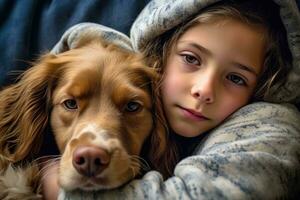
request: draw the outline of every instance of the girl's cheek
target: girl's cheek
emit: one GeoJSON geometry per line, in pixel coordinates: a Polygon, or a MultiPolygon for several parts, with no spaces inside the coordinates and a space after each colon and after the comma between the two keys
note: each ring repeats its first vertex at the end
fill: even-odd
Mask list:
{"type": "Polygon", "coordinates": [[[166,75],[162,83],[162,93],[165,95],[172,95],[172,96],[179,91],[179,89],[182,85],[182,84],[181,80],[177,76],[172,73],[170,74],[166,74],[166,75]]]}
{"type": "Polygon", "coordinates": [[[241,95],[235,95],[232,97],[223,97],[223,105],[219,117],[219,121],[223,121],[224,120],[236,111],[242,107],[247,104],[248,100],[247,101],[248,97],[241,95]]]}
{"type": "Polygon", "coordinates": [[[218,120],[222,121],[224,120],[229,116],[236,110],[238,109],[233,105],[229,105],[229,106],[224,107],[224,109],[220,116],[219,115],[220,119],[218,120]]]}

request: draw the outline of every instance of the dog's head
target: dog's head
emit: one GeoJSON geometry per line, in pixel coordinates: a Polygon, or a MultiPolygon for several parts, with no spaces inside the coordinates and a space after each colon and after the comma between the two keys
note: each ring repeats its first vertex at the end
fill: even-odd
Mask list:
{"type": "Polygon", "coordinates": [[[117,187],[132,178],[140,172],[141,164],[139,158],[143,144],[148,139],[152,145],[158,145],[150,148],[149,160],[154,165],[162,157],[166,142],[165,133],[157,121],[157,116],[154,116],[152,96],[153,82],[158,77],[152,68],[146,66],[141,56],[137,54],[99,40],[95,41],[84,41],[76,48],[57,55],[46,55],[34,66],[27,71],[18,83],[2,91],[0,95],[0,113],[1,117],[0,124],[0,143],[1,153],[14,162],[22,161],[37,151],[46,127],[50,124],[59,149],[62,154],[59,172],[59,182],[64,189],[72,189],[79,188],[89,190],[101,189],[117,187]]]}
{"type": "Polygon", "coordinates": [[[85,189],[109,188],[118,186],[139,173],[141,165],[136,159],[140,154],[143,143],[149,135],[153,126],[152,116],[151,81],[155,78],[152,70],[143,63],[141,58],[135,54],[130,53],[112,46],[104,47],[100,42],[94,42],[82,47],[59,55],[57,59],[70,59],[64,65],[64,72],[54,91],[52,100],[53,106],[51,117],[51,126],[60,150],[63,154],[60,165],[60,184],[67,189],[72,189],[78,187],[85,189]]]}

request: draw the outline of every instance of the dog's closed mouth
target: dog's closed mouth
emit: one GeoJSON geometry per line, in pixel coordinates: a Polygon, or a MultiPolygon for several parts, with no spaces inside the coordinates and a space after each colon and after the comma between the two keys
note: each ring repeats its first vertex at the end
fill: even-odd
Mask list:
{"type": "Polygon", "coordinates": [[[107,178],[103,177],[99,178],[93,177],[89,177],[88,179],[87,177],[86,183],[84,183],[81,187],[81,189],[89,191],[90,190],[94,190],[98,188],[100,187],[98,186],[103,186],[104,188],[107,183],[107,178]]]}

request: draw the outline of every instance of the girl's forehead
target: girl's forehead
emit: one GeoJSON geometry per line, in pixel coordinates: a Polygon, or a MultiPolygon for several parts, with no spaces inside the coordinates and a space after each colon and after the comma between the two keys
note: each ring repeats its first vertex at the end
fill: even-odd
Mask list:
{"type": "Polygon", "coordinates": [[[206,23],[204,24],[200,23],[191,27],[184,32],[179,38],[176,43],[175,48],[180,48],[195,51],[194,53],[204,53],[222,61],[229,61],[242,64],[248,66],[252,66],[256,69],[255,71],[259,74],[263,65],[266,49],[266,44],[265,40],[264,35],[261,30],[255,29],[247,24],[242,23],[236,20],[227,20],[227,23],[218,24],[212,23],[214,24],[206,23]]]}

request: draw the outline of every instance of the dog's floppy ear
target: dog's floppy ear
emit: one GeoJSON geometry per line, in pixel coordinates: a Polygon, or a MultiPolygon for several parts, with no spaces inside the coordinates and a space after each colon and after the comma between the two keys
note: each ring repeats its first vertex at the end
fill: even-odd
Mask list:
{"type": "Polygon", "coordinates": [[[0,96],[0,154],[11,160],[13,162],[17,162],[22,160],[28,156],[37,152],[42,142],[42,137],[48,122],[49,113],[51,108],[51,101],[50,103],[51,92],[55,84],[58,74],[59,68],[55,62],[50,62],[57,56],[48,54],[40,58],[37,63],[23,74],[17,83],[1,91],[0,96]]]}

